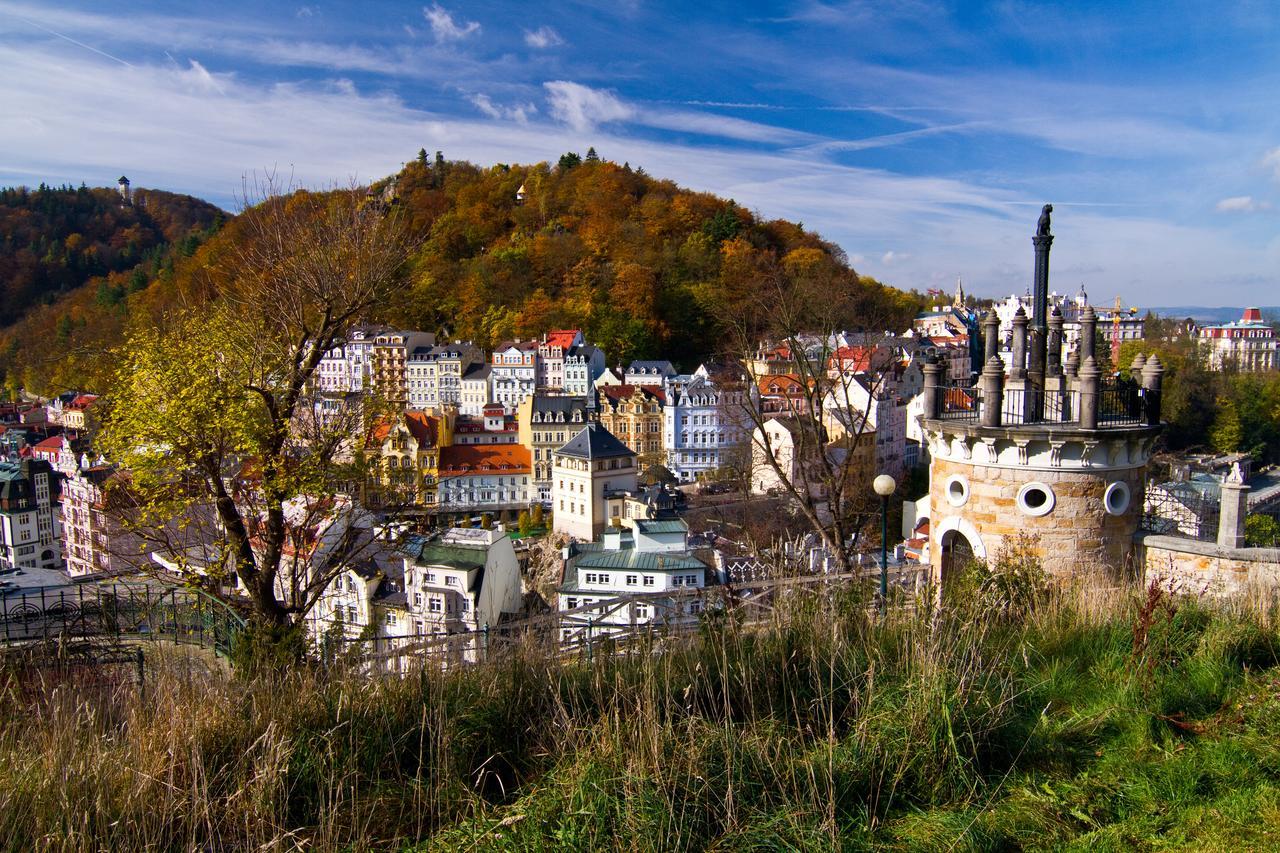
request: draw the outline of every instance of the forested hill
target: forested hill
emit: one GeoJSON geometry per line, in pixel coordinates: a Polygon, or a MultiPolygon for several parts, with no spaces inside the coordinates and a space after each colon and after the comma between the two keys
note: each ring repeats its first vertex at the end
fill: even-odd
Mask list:
{"type": "MultiPolygon", "coordinates": [[[[373,319],[490,346],[509,337],[532,337],[554,328],[583,328],[588,338],[604,348],[611,364],[635,358],[665,358],[688,370],[718,350],[722,318],[747,299],[764,276],[800,274],[852,299],[870,329],[905,328],[920,304],[917,298],[856,274],[838,249],[796,223],[764,220],[729,200],[687,190],[625,164],[567,154],[557,164],[479,166],[459,161],[431,160],[423,153],[397,174],[375,184],[370,194],[388,199],[421,241],[404,291],[373,319]]],[[[216,281],[218,258],[244,238],[233,219],[196,250],[173,253],[144,290],[131,274],[122,292],[109,278],[40,309],[0,337],[0,365],[7,387],[49,392],[69,387],[102,388],[109,362],[104,355],[121,334],[126,321],[161,314],[180,302],[188,305],[216,281]]],[[[104,205],[120,217],[130,214],[109,198],[104,205]]]]}
{"type": "MultiPolygon", "coordinates": [[[[100,188],[52,188],[42,185],[33,191],[25,187],[0,189],[0,327],[20,319],[32,305],[47,303],[95,278],[133,271],[157,258],[169,244],[189,243],[224,219],[223,211],[199,199],[160,191],[138,190],[127,204],[116,190],[100,188]]],[[[124,286],[139,289],[149,282],[149,270],[142,270],[124,286]]]]}

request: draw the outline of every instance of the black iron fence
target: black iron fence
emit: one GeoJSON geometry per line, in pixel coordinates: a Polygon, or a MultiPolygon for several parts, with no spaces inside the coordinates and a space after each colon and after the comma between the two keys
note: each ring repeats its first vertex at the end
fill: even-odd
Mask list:
{"type": "Polygon", "coordinates": [[[977,423],[980,417],[981,389],[967,381],[947,383],[941,387],[941,418],[949,420],[977,423]]]}
{"type": "Polygon", "coordinates": [[[243,620],[224,603],[196,590],[127,583],[114,583],[12,591],[0,597],[0,643],[11,645],[76,638],[111,637],[122,639],[162,639],[210,648],[222,656],[229,653],[233,637],[244,625],[243,620]]]}
{"type": "Polygon", "coordinates": [[[1140,524],[1143,529],[1153,533],[1185,537],[1205,541],[1216,541],[1219,527],[1220,497],[1217,493],[1198,490],[1189,483],[1173,483],[1149,484],[1144,497],[1143,511],[1140,524]]]}
{"type": "Polygon", "coordinates": [[[1098,405],[1098,426],[1116,426],[1139,425],[1147,422],[1146,409],[1146,395],[1144,390],[1137,382],[1120,377],[1100,383],[1098,405]]]}
{"type": "Polygon", "coordinates": [[[1001,410],[1001,424],[1070,423],[1079,421],[1079,393],[1075,390],[1048,391],[1032,388],[1008,389],[1004,391],[1001,410]]]}

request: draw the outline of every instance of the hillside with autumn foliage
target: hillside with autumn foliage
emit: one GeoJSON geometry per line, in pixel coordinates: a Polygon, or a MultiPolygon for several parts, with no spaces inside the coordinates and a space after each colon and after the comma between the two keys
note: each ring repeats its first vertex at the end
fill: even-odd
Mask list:
{"type": "MultiPolygon", "coordinates": [[[[427,159],[424,153],[397,174],[373,185],[370,203],[388,203],[389,215],[404,216],[418,244],[403,293],[369,319],[490,346],[504,339],[534,337],[551,328],[581,328],[615,363],[636,358],[665,358],[687,368],[716,353],[724,321],[755,292],[762,278],[804,270],[806,276],[850,297],[870,329],[904,328],[918,307],[919,299],[856,274],[838,248],[792,222],[764,219],[726,199],[685,189],[625,164],[567,154],[557,164],[477,166],[466,162],[427,159]]],[[[70,387],[102,388],[109,367],[104,356],[131,319],[153,319],[216,291],[220,257],[245,238],[234,219],[207,240],[171,254],[148,270],[145,287],[131,271],[122,289],[108,284],[125,274],[114,270],[95,284],[76,289],[31,312],[0,339],[0,363],[7,386],[47,393],[70,387]]]]}

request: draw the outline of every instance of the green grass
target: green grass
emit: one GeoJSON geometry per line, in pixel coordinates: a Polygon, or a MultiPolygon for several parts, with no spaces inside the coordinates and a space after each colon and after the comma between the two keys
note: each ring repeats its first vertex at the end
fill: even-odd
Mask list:
{"type": "Polygon", "coordinates": [[[424,672],[400,679],[313,672],[255,681],[216,671],[193,677],[181,661],[154,660],[146,697],[126,688],[106,696],[66,683],[49,692],[21,691],[11,675],[0,716],[0,837],[10,849],[655,850],[1268,850],[1280,845],[1280,647],[1269,611],[1191,601],[1152,609],[1143,591],[1103,595],[1067,588],[1023,618],[1003,621],[970,609],[896,614],[876,625],[854,595],[782,602],[776,625],[746,629],[724,619],[685,644],[591,661],[563,661],[520,650],[490,665],[452,673],[424,672]]]}

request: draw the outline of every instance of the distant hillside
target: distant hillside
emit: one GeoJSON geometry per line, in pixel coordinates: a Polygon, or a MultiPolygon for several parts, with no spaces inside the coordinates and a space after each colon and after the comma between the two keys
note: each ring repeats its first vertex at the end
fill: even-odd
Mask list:
{"type": "MultiPolygon", "coordinates": [[[[918,298],[860,276],[849,267],[840,250],[797,224],[781,220],[765,221],[728,200],[684,189],[624,164],[567,155],[556,165],[479,167],[465,162],[429,161],[424,154],[396,175],[376,183],[372,191],[390,199],[423,242],[412,263],[410,285],[374,319],[492,346],[505,338],[532,337],[552,328],[583,328],[589,340],[603,347],[611,363],[636,358],[665,357],[688,369],[715,352],[721,337],[717,318],[753,295],[762,277],[783,269],[816,277],[853,304],[869,329],[905,328],[920,305],[918,298]]],[[[123,317],[160,312],[216,289],[217,257],[241,238],[234,219],[190,256],[173,258],[173,271],[137,293],[132,278],[116,311],[103,312],[98,294],[78,292],[39,312],[11,332],[7,349],[0,340],[0,360],[8,356],[10,383],[44,391],[77,384],[100,389],[107,366],[103,356],[122,331],[123,317]],[[51,364],[47,355],[60,346],[74,356],[51,364]]]]}
{"type": "MultiPolygon", "coordinates": [[[[18,320],[32,305],[46,303],[96,277],[133,270],[145,261],[154,260],[166,245],[190,239],[223,221],[223,211],[199,199],[159,191],[139,190],[127,205],[117,191],[103,188],[50,188],[43,185],[33,191],[24,187],[0,189],[0,327],[18,320]]],[[[145,279],[135,285],[135,289],[146,284],[145,279]]]]}
{"type": "MultiPolygon", "coordinates": [[[[1162,317],[1175,318],[1190,318],[1201,324],[1216,324],[1229,322],[1241,319],[1246,306],[1234,307],[1173,306],[1169,307],[1154,307],[1149,310],[1162,317]]],[[[1262,306],[1261,311],[1265,319],[1273,320],[1280,316],[1280,306],[1262,306]]]]}

